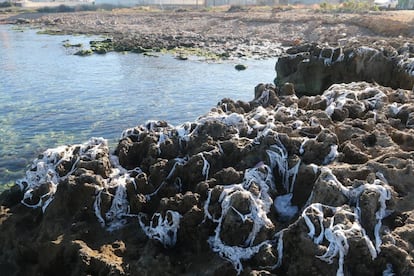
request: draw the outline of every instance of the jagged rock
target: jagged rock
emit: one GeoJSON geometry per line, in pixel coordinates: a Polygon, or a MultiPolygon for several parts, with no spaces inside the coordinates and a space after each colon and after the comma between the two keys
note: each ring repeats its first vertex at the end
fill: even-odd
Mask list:
{"type": "Polygon", "coordinates": [[[263,106],[266,107],[270,105],[275,107],[279,100],[277,96],[276,89],[273,85],[265,84],[260,84],[255,87],[255,95],[253,103],[256,105],[258,104],[263,106]]]}
{"type": "Polygon", "coordinates": [[[239,183],[243,181],[242,180],[243,176],[241,172],[236,171],[233,167],[228,167],[230,168],[225,168],[221,170],[214,175],[214,177],[218,182],[220,185],[233,184],[239,183]]]}
{"type": "Polygon", "coordinates": [[[294,86],[292,83],[284,83],[280,90],[279,96],[284,96],[295,95],[295,91],[294,86]]]}
{"type": "Polygon", "coordinates": [[[392,140],[400,146],[402,150],[407,151],[413,151],[414,149],[414,134],[410,131],[403,132],[403,131],[396,130],[392,132],[391,135],[392,140]]]}
{"type": "Polygon", "coordinates": [[[379,207],[379,197],[380,195],[374,191],[367,191],[369,190],[365,191],[361,194],[359,199],[361,212],[361,224],[364,228],[369,236],[372,238],[374,235],[374,230],[375,226],[377,223],[375,214],[377,211],[379,207]]]}
{"type": "Polygon", "coordinates": [[[317,203],[322,202],[327,205],[331,206],[335,206],[335,207],[344,205],[349,200],[343,192],[340,186],[338,186],[336,182],[331,178],[329,174],[321,173],[315,183],[314,182],[314,187],[312,192],[311,203],[317,203]]]}
{"type": "Polygon", "coordinates": [[[8,207],[8,208],[17,204],[23,199],[24,194],[20,187],[18,185],[14,185],[9,189],[0,194],[0,202],[1,206],[8,207]]]}
{"type": "Polygon", "coordinates": [[[110,162],[108,158],[107,157],[99,160],[85,161],[80,160],[78,167],[93,171],[94,172],[99,175],[105,178],[109,177],[110,171],[110,162]]]}
{"type": "Polygon", "coordinates": [[[253,218],[248,218],[243,221],[237,211],[245,215],[250,212],[250,201],[248,197],[244,194],[236,192],[232,198],[231,203],[232,208],[226,214],[223,219],[220,237],[225,244],[232,246],[244,246],[245,242],[253,228],[253,218]]]}
{"type": "Polygon", "coordinates": [[[153,192],[155,190],[153,184],[149,182],[148,183],[148,178],[145,172],[140,174],[138,174],[134,179],[135,184],[137,193],[145,194],[149,194],[153,192]]]}
{"type": "MultiPolygon", "coordinates": [[[[208,113],[192,123],[174,126],[162,121],[153,121],[124,131],[113,155],[103,138],[95,138],[83,144],[49,149],[36,159],[24,178],[11,190],[0,195],[0,269],[11,275],[94,274],[132,275],[147,273],[150,266],[153,274],[173,275],[182,274],[233,274],[334,275],[343,268],[343,274],[380,275],[386,270],[405,275],[414,271],[412,217],[414,207],[412,133],[410,121],[413,103],[411,92],[401,89],[397,91],[374,84],[359,82],[332,86],[320,95],[298,98],[288,83],[283,91],[271,85],[258,85],[255,90],[255,98],[248,103],[224,99],[208,113]]],[[[321,57],[338,55],[338,50],[321,50],[321,57]]]]}
{"type": "Polygon", "coordinates": [[[369,159],[369,155],[365,154],[357,147],[352,143],[350,142],[346,142],[342,149],[343,156],[341,159],[341,161],[351,164],[361,164],[366,163],[369,159]]]}
{"type": "MultiPolygon", "coordinates": [[[[316,139],[308,140],[303,146],[302,161],[309,164],[310,163],[314,163],[318,165],[325,164],[331,162],[328,160],[330,160],[329,156],[332,150],[332,146],[335,146],[336,144],[323,139],[322,137],[325,137],[325,135],[321,136],[318,134],[319,139],[316,139]]],[[[330,139],[333,141],[336,139],[330,139]]]]}
{"type": "Polygon", "coordinates": [[[358,81],[374,81],[384,86],[389,86],[395,88],[411,89],[414,84],[413,66],[410,49],[406,47],[402,47],[399,49],[392,49],[385,48],[381,45],[377,46],[373,45],[369,47],[352,45],[339,48],[324,47],[314,44],[306,44],[293,47],[285,52],[286,54],[279,58],[276,67],[277,76],[275,80],[276,85],[282,87],[284,83],[293,83],[295,87],[296,92],[301,95],[315,95],[320,94],[326,89],[334,83],[338,83],[358,81]]]}

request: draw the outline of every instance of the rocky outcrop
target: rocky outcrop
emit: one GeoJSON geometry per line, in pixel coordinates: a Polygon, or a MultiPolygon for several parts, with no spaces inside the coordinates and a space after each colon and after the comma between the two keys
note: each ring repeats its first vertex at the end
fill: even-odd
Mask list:
{"type": "Polygon", "coordinates": [[[115,151],[111,153],[104,138],[94,138],[80,145],[63,146],[47,150],[34,161],[25,178],[17,181],[17,185],[0,196],[0,271],[9,275],[205,275],[248,275],[271,274],[298,275],[414,275],[413,251],[414,207],[412,181],[414,172],[413,165],[411,112],[414,98],[411,91],[384,87],[363,82],[332,85],[320,95],[297,98],[294,85],[288,84],[279,90],[274,86],[261,84],[256,87],[254,100],[247,102],[224,99],[208,113],[191,123],[175,126],[163,121],[153,121],[124,131],[115,151]]]}
{"type": "Polygon", "coordinates": [[[322,46],[315,44],[304,44],[288,49],[284,55],[278,59],[276,67],[277,76],[275,80],[276,85],[280,86],[287,82],[295,85],[296,92],[301,95],[317,95],[321,93],[333,84],[338,83],[348,83],[356,81],[361,81],[376,82],[384,86],[391,87],[395,89],[400,88],[411,90],[414,86],[414,45],[407,43],[396,49],[384,41],[378,41],[369,47],[350,42],[346,46],[336,47],[322,46]]]}

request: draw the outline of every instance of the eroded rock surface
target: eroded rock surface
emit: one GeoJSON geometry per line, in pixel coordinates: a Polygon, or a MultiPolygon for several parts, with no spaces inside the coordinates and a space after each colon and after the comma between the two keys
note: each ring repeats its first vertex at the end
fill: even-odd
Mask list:
{"type": "Polygon", "coordinates": [[[278,84],[283,84],[289,82],[294,84],[296,92],[307,95],[317,95],[321,93],[333,84],[345,82],[361,81],[376,82],[384,86],[395,88],[402,88],[411,90],[414,86],[414,44],[406,43],[396,47],[391,46],[389,42],[383,41],[378,41],[374,43],[369,47],[361,45],[357,40],[353,41],[351,40],[344,46],[338,46],[334,47],[322,46],[316,44],[304,44],[288,49],[284,55],[280,57],[276,66],[277,76],[275,82],[278,84]]]}
{"type": "Polygon", "coordinates": [[[94,138],[83,144],[49,149],[36,159],[24,179],[18,181],[15,187],[1,195],[0,238],[0,270],[8,275],[189,275],[266,275],[379,275],[386,273],[414,275],[413,253],[414,205],[412,140],[414,136],[411,116],[414,98],[410,90],[394,89],[364,82],[332,85],[320,95],[296,97],[296,87],[288,84],[281,91],[272,85],[257,85],[254,98],[250,103],[224,99],[207,114],[190,123],[174,126],[162,121],[153,121],[124,131],[115,151],[111,153],[104,138],[94,138]]]}

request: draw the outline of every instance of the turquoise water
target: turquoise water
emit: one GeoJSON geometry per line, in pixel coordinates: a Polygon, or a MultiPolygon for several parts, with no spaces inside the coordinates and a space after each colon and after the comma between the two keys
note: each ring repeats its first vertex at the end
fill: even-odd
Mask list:
{"type": "Polygon", "coordinates": [[[94,136],[107,138],[114,145],[124,129],[140,124],[150,119],[165,120],[174,125],[193,120],[207,112],[224,97],[243,100],[252,100],[254,88],[258,83],[271,83],[275,77],[274,66],[276,60],[246,60],[241,63],[249,65],[246,71],[236,71],[233,66],[238,62],[208,63],[194,60],[180,61],[169,55],[151,57],[135,54],[125,54],[113,53],[83,57],[73,55],[74,50],[63,47],[63,41],[88,45],[89,37],[37,35],[35,30],[16,31],[10,26],[0,25],[0,185],[12,182],[23,176],[25,169],[35,157],[45,149],[63,144],[81,143],[94,136]]]}

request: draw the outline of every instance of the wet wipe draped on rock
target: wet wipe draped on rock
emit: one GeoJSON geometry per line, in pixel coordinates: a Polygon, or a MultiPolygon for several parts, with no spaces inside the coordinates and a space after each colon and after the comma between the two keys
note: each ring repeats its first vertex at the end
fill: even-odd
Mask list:
{"type": "Polygon", "coordinates": [[[154,275],[213,274],[356,275],[408,275],[414,271],[412,244],[414,232],[413,167],[414,153],[414,98],[411,91],[384,87],[363,82],[331,85],[322,95],[297,97],[293,86],[288,84],[280,89],[262,84],[256,87],[254,100],[247,102],[224,99],[208,113],[194,121],[178,126],[173,126],[163,121],[153,121],[124,131],[113,154],[104,138],[92,138],[84,144],[58,147],[46,151],[37,158],[18,185],[1,195],[0,267],[11,274],[45,274],[84,275],[88,274],[141,275],[149,272],[154,275]]]}

